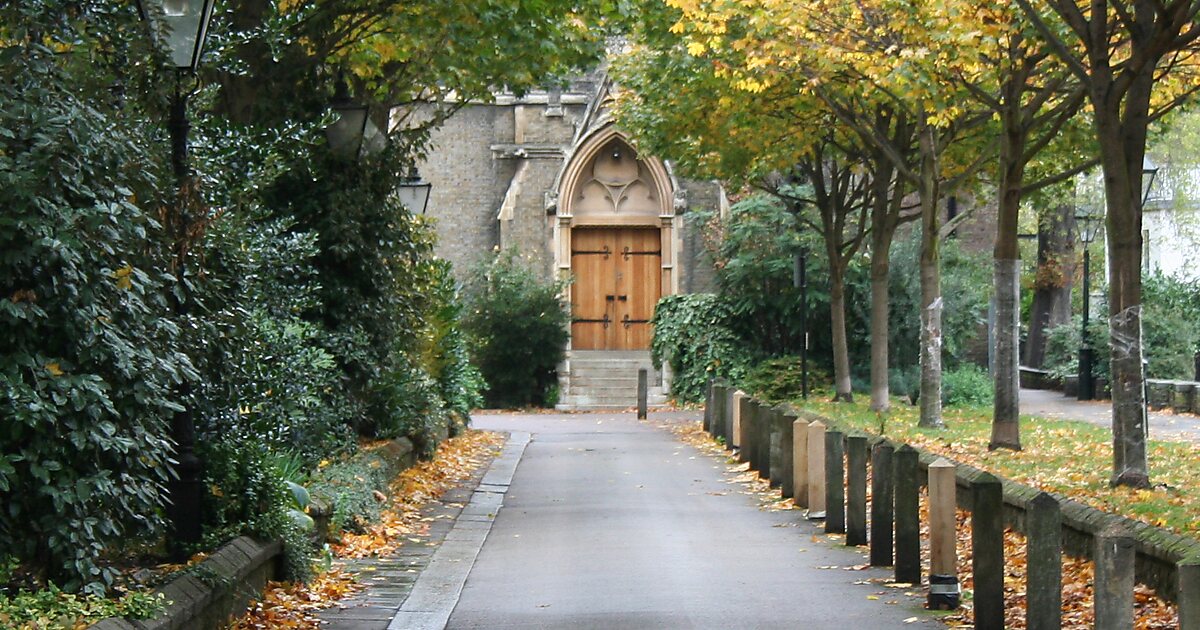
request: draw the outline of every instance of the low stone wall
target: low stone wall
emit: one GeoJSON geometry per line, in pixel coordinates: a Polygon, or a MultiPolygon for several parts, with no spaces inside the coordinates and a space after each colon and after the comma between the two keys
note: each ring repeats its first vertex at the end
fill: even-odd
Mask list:
{"type": "Polygon", "coordinates": [[[1147,379],[1148,402],[1151,409],[1158,410],[1169,409],[1177,413],[1193,413],[1200,414],[1200,383],[1193,381],[1182,381],[1155,379],[1147,379]]]}
{"type": "MultiPolygon", "coordinates": [[[[242,614],[251,600],[260,597],[267,582],[281,576],[282,543],[278,541],[260,542],[244,536],[229,542],[202,562],[187,570],[156,591],[162,593],[169,604],[161,616],[147,620],[106,619],[89,626],[89,630],[215,630],[226,627],[232,617],[242,614]]],[[[417,457],[413,443],[406,438],[392,440],[364,455],[377,458],[386,469],[387,478],[392,478],[416,463],[417,457]]],[[[327,537],[333,507],[320,497],[314,497],[309,511],[316,524],[315,536],[320,541],[327,537]]]]}
{"type": "Polygon", "coordinates": [[[209,557],[156,591],[163,594],[168,603],[165,611],[155,618],[146,620],[106,619],[90,626],[90,630],[209,630],[225,627],[231,618],[245,610],[250,601],[260,595],[267,581],[275,578],[280,572],[279,561],[282,554],[282,545],[279,541],[261,542],[242,536],[226,544],[209,557]]]}

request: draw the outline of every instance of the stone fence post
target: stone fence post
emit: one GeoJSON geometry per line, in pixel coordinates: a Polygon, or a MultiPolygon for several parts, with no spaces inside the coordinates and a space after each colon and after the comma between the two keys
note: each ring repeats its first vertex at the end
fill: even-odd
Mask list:
{"type": "Polygon", "coordinates": [[[744,440],[743,429],[741,420],[745,411],[745,400],[746,396],[744,392],[740,390],[734,390],[731,394],[731,441],[730,448],[739,448],[739,461],[746,461],[744,454],[740,450],[744,444],[744,440]]]}
{"type": "Polygon", "coordinates": [[[873,448],[871,457],[872,487],[870,535],[870,565],[875,566],[893,566],[893,483],[894,479],[893,460],[893,447],[886,442],[880,442],[873,448]]]}
{"type": "Polygon", "coordinates": [[[793,497],[796,505],[803,508],[809,508],[808,447],[808,441],[809,423],[803,419],[798,419],[793,422],[793,497]]]}
{"type": "Polygon", "coordinates": [[[807,434],[808,468],[808,509],[807,518],[812,519],[825,519],[826,506],[825,477],[825,425],[818,420],[809,424],[807,434]]]}
{"type": "Polygon", "coordinates": [[[894,573],[896,582],[917,584],[921,582],[919,502],[920,485],[918,475],[919,453],[906,443],[894,453],[895,469],[894,485],[895,521],[895,558],[894,573]]]}
{"type": "Polygon", "coordinates": [[[1027,538],[1027,605],[1026,622],[1028,630],[1057,630],[1061,628],[1062,599],[1061,595],[1062,581],[1062,526],[1061,507],[1057,499],[1044,491],[1027,502],[1025,519],[1027,538]]]}
{"type": "Polygon", "coordinates": [[[955,466],[944,458],[939,458],[928,466],[929,525],[931,558],[927,607],[932,610],[956,610],[960,603],[960,592],[957,574],[957,563],[956,544],[957,540],[956,489],[955,466]]]}
{"type": "Polygon", "coordinates": [[[1134,621],[1133,599],[1135,580],[1134,574],[1135,556],[1134,538],[1123,524],[1115,523],[1105,528],[1096,536],[1094,593],[1095,611],[1094,630],[1126,630],[1133,627],[1134,621]]]}
{"type": "Polygon", "coordinates": [[[867,541],[867,474],[868,440],[864,435],[846,437],[847,485],[846,516],[846,545],[851,546],[865,545],[867,541]]]}
{"type": "Polygon", "coordinates": [[[1179,630],[1200,630],[1200,556],[1195,556],[1179,562],[1177,565],[1178,575],[1179,630]]]}
{"type": "Polygon", "coordinates": [[[794,481],[795,477],[794,442],[794,424],[797,418],[790,410],[780,406],[778,410],[778,424],[780,432],[780,466],[779,464],[781,496],[785,498],[795,498],[795,493],[794,481]]]}
{"type": "Polygon", "coordinates": [[[826,533],[846,533],[845,514],[844,443],[845,434],[840,431],[833,430],[825,433],[825,477],[826,497],[825,501],[826,515],[824,529],[826,533]]]}
{"type": "Polygon", "coordinates": [[[1005,628],[1003,582],[1004,570],[1002,485],[998,478],[988,473],[984,473],[971,482],[972,502],[972,539],[973,551],[972,566],[974,582],[975,629],[980,630],[1001,629],[1005,628]]]}

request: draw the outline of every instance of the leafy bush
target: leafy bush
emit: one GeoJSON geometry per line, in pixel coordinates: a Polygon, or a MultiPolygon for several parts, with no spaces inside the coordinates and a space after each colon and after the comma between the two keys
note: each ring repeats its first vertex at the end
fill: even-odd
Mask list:
{"type": "Polygon", "coordinates": [[[378,520],[380,515],[380,504],[373,493],[386,491],[391,480],[392,470],[378,453],[364,450],[350,457],[329,463],[314,473],[308,487],[311,495],[327,502],[332,508],[331,523],[334,531],[361,532],[369,524],[378,520]]]}
{"type": "Polygon", "coordinates": [[[474,271],[467,293],[467,313],[462,324],[472,341],[473,359],[488,386],[485,397],[488,404],[503,407],[517,407],[532,404],[544,404],[550,388],[556,384],[556,369],[564,357],[569,334],[569,314],[562,297],[564,283],[546,281],[523,263],[514,249],[501,253],[474,271]]]}
{"type": "Polygon", "coordinates": [[[208,548],[216,547],[230,538],[244,533],[266,540],[282,539],[284,543],[286,578],[304,581],[311,573],[311,547],[300,524],[290,515],[296,501],[278,464],[278,460],[263,443],[252,440],[227,439],[200,445],[198,455],[206,462],[205,477],[206,496],[203,512],[206,516],[205,543],[208,548]]]}
{"type": "Polygon", "coordinates": [[[672,373],[671,392],[676,399],[695,402],[704,399],[708,378],[724,377],[738,383],[744,378],[750,359],[743,343],[727,324],[732,315],[730,306],[719,296],[711,294],[683,294],[663,297],[656,306],[653,318],[652,360],[657,367],[665,362],[670,365],[672,373]]]}
{"type": "Polygon", "coordinates": [[[968,363],[944,372],[942,376],[942,403],[947,406],[984,406],[991,405],[994,399],[993,381],[987,371],[975,365],[968,363]]]}
{"type": "MultiPolygon", "coordinates": [[[[1043,365],[1052,378],[1062,380],[1069,376],[1077,376],[1079,372],[1079,351],[1081,336],[1082,320],[1080,316],[1074,316],[1070,322],[1046,330],[1046,347],[1043,365]]],[[[1092,375],[1097,378],[1107,378],[1110,371],[1110,357],[1109,332],[1106,317],[1089,321],[1089,335],[1092,341],[1093,353],[1092,375]]]]}
{"type": "Polygon", "coordinates": [[[1173,278],[1157,272],[1143,279],[1143,340],[1150,378],[1182,380],[1191,380],[1195,378],[1195,354],[1200,348],[1200,281],[1173,278]]]}
{"type": "MultiPolygon", "coordinates": [[[[82,45],[137,18],[132,12],[109,8],[110,13],[77,17],[71,24],[100,24],[84,34],[56,22],[62,8],[44,3],[15,3],[0,9],[6,43],[0,77],[0,241],[0,447],[0,548],[23,563],[26,583],[58,583],[64,590],[103,593],[116,574],[98,559],[110,541],[150,537],[161,531],[161,488],[168,478],[170,451],[165,420],[179,407],[171,385],[193,372],[176,344],[179,331],[169,314],[162,234],[153,208],[147,210],[137,200],[153,205],[161,167],[146,138],[153,136],[140,113],[86,91],[107,80],[101,67],[79,74],[71,61],[90,57],[57,54],[46,42],[82,45]]],[[[130,53],[127,43],[105,40],[114,58],[130,53]]]]}
{"type": "Polygon", "coordinates": [[[80,595],[64,592],[51,584],[46,589],[34,592],[22,591],[10,596],[0,596],[0,622],[7,628],[26,629],[41,629],[86,627],[89,623],[110,617],[122,617],[130,619],[147,619],[153,617],[165,609],[166,602],[162,593],[136,592],[127,593],[117,598],[106,598],[92,594],[80,595]]]}
{"type": "MultiPolygon", "coordinates": [[[[801,399],[803,391],[803,374],[800,356],[784,356],[760,362],[747,371],[741,385],[747,391],[753,392],[756,396],[771,402],[780,402],[801,399]]],[[[831,379],[827,372],[815,368],[810,363],[808,381],[810,397],[831,384],[831,379]]]]}

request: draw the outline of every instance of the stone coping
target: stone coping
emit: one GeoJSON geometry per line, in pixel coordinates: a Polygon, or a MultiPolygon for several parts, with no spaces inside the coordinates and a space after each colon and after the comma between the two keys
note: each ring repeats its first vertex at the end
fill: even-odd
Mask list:
{"type": "Polygon", "coordinates": [[[267,580],[272,579],[279,573],[279,562],[283,548],[280,540],[264,542],[241,536],[224,545],[202,562],[181,572],[180,575],[155,591],[163,594],[167,602],[166,608],[159,616],[144,620],[130,620],[119,618],[107,618],[89,626],[89,630],[197,630],[224,627],[231,617],[244,611],[249,601],[260,594],[267,580]]]}

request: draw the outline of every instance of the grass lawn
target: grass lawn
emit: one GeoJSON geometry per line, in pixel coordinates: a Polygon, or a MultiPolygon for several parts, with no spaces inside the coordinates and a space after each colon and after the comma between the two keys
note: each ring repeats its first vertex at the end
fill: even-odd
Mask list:
{"type": "Polygon", "coordinates": [[[844,427],[906,443],[1047,491],[1060,493],[1107,512],[1118,513],[1195,538],[1200,532],[1200,454],[1196,445],[1186,442],[1153,440],[1147,445],[1152,489],[1110,488],[1108,484],[1112,463],[1111,431],[1085,422],[1054,420],[1024,415],[1020,418],[1022,451],[989,451],[991,408],[945,408],[944,419],[947,428],[940,430],[917,428],[918,409],[896,399],[887,415],[869,411],[867,402],[843,403],[816,402],[812,397],[808,402],[792,400],[792,405],[825,415],[844,427]]]}

